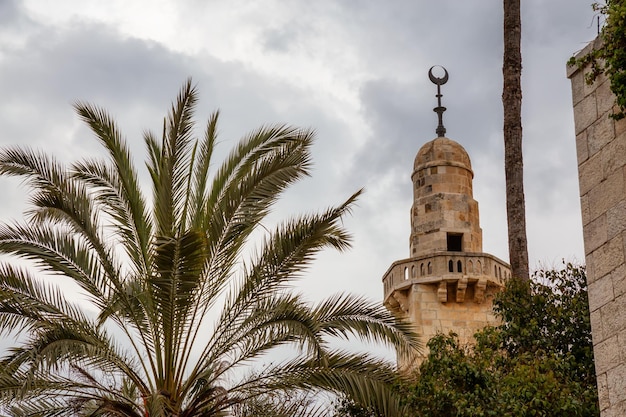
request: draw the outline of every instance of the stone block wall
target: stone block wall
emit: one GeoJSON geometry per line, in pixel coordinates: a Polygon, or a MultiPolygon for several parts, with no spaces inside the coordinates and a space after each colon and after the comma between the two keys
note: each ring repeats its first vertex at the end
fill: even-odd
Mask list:
{"type": "MultiPolygon", "coordinates": [[[[567,76],[571,81],[573,101],[582,216],[591,321],[600,408],[602,417],[626,416],[626,177],[626,119],[615,121],[609,117],[614,103],[609,81],[603,77],[591,85],[586,84],[584,77],[586,70],[569,67],[567,76]]],[[[579,56],[586,54],[596,45],[597,39],[580,52],[579,56]]]]}
{"type": "MultiPolygon", "coordinates": [[[[447,334],[451,331],[457,333],[462,344],[472,344],[474,334],[485,327],[498,325],[500,322],[493,312],[493,297],[500,288],[490,287],[486,289],[483,303],[475,303],[474,298],[476,285],[468,285],[464,299],[460,302],[455,299],[458,283],[452,283],[446,288],[448,301],[444,303],[441,302],[437,289],[438,285],[414,284],[411,289],[408,315],[409,319],[415,326],[415,330],[425,342],[440,333],[447,334]]],[[[423,353],[425,358],[428,353],[425,348],[423,353]]]]}
{"type": "MultiPolygon", "coordinates": [[[[457,252],[442,252],[436,254],[406,259],[394,262],[384,275],[383,280],[385,306],[397,316],[407,319],[411,322],[424,344],[438,333],[447,334],[454,330],[462,344],[470,344],[474,342],[473,335],[482,328],[499,324],[499,319],[493,314],[493,299],[495,294],[502,289],[505,283],[510,277],[510,266],[492,255],[481,253],[457,252]]],[[[419,365],[428,354],[428,349],[424,350],[413,366],[419,365]]],[[[405,364],[399,359],[399,367],[403,368],[405,364]]]]}

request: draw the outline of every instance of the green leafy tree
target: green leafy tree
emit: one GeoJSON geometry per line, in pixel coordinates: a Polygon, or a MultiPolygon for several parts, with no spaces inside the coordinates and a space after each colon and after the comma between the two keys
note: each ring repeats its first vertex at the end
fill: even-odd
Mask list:
{"type": "Polygon", "coordinates": [[[400,386],[413,415],[425,417],[538,416],[554,417],[599,416],[598,402],[594,368],[585,275],[583,268],[567,264],[563,270],[543,270],[536,273],[531,281],[512,280],[495,302],[495,308],[503,321],[502,326],[487,328],[476,334],[476,345],[462,346],[455,334],[436,336],[428,342],[429,356],[422,364],[413,384],[400,386]]]}
{"type": "Polygon", "coordinates": [[[532,283],[511,282],[495,301],[495,311],[503,318],[503,323],[498,329],[501,333],[501,342],[509,356],[528,353],[536,356],[553,355],[570,361],[576,379],[595,389],[595,372],[593,358],[593,349],[585,269],[567,263],[563,269],[541,270],[535,273],[532,283]]]}
{"type": "Polygon", "coordinates": [[[380,305],[352,295],[337,295],[314,305],[288,288],[322,248],[347,249],[351,238],[340,222],[361,192],[324,212],[288,218],[270,231],[260,224],[284,189],[309,173],[313,132],[285,126],[262,127],[243,138],[213,172],[218,113],[211,115],[201,138],[193,138],[193,114],[198,96],[190,80],[183,87],[164,122],[162,139],[145,132],[152,197],[144,195],[128,148],[113,120],[102,109],[78,102],[75,109],[108,153],[108,159],[84,159],[66,167],[48,154],[17,146],[0,151],[0,174],[21,177],[32,191],[25,222],[0,225],[0,253],[5,254],[0,265],[0,333],[21,335],[16,343],[0,360],[0,406],[7,414],[37,416],[217,416],[286,392],[335,392],[389,415],[398,414],[398,400],[388,388],[394,377],[392,364],[368,355],[333,349],[330,339],[352,337],[393,345],[402,354],[410,354],[418,345],[409,325],[398,322],[380,305]],[[284,345],[296,348],[297,356],[250,373],[251,362],[284,345]],[[85,295],[86,301],[69,300],[56,283],[68,281],[77,284],[85,295]],[[261,243],[252,235],[257,229],[264,236],[261,243]]]}

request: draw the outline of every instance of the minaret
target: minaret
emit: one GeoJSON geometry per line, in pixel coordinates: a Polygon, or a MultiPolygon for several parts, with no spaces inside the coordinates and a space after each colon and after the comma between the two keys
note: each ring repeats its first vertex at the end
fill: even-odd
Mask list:
{"type": "Polygon", "coordinates": [[[444,136],[446,131],[443,125],[443,112],[447,109],[441,105],[441,86],[447,82],[449,73],[444,69],[445,76],[439,79],[433,75],[433,66],[428,73],[431,81],[437,85],[438,106],[434,110],[438,115],[439,124],[436,130],[438,137],[422,146],[415,159],[412,175],[413,189],[413,203],[411,211],[410,257],[393,263],[383,277],[385,306],[396,315],[407,318],[413,323],[424,344],[434,335],[453,331],[458,334],[461,342],[472,343],[474,332],[488,325],[498,324],[492,310],[492,298],[510,276],[510,266],[494,256],[482,252],[482,231],[480,227],[478,204],[473,197],[473,173],[469,156],[460,144],[444,136]]]}

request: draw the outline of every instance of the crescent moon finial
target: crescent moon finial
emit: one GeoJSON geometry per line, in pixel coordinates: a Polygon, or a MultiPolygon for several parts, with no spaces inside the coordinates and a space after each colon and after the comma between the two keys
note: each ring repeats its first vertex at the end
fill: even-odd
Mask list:
{"type": "Polygon", "coordinates": [[[441,85],[445,84],[448,80],[449,76],[447,71],[444,67],[439,65],[434,65],[436,66],[432,66],[429,70],[429,78],[433,83],[437,85],[441,85]],[[444,76],[440,78],[435,76],[433,73],[433,69],[437,68],[436,67],[443,69],[444,72],[444,76]]]}
{"type": "Polygon", "coordinates": [[[433,109],[438,115],[438,120],[439,124],[436,130],[438,137],[445,137],[446,130],[443,124],[443,114],[446,110],[446,108],[442,106],[441,101],[442,94],[441,93],[441,85],[445,84],[448,80],[449,76],[447,71],[444,67],[439,65],[435,65],[429,69],[428,75],[430,80],[437,86],[437,92],[438,106],[433,109]],[[443,69],[444,73],[443,77],[436,77],[433,73],[433,69],[437,67],[443,69]]]}

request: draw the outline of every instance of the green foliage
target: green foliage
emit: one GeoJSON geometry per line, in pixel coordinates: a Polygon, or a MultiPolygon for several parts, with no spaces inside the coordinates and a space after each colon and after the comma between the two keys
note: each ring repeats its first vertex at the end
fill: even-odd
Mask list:
{"type": "Polygon", "coordinates": [[[531,281],[513,280],[497,298],[494,308],[504,321],[499,327],[485,329],[476,333],[476,346],[461,346],[455,334],[436,336],[428,342],[429,356],[422,364],[414,383],[401,386],[409,408],[416,411],[412,415],[425,417],[540,416],[568,417],[573,416],[588,417],[599,416],[584,268],[567,264],[563,270],[543,270],[535,273],[531,281]]]}
{"type": "Polygon", "coordinates": [[[370,407],[365,407],[345,397],[340,397],[335,406],[333,417],[338,417],[384,417],[377,413],[370,407]]]}
{"type": "Polygon", "coordinates": [[[419,345],[409,325],[396,320],[381,304],[350,295],[337,295],[313,305],[290,288],[322,248],[347,249],[351,238],[341,223],[361,192],[356,192],[343,203],[320,212],[286,218],[271,230],[261,224],[284,189],[309,173],[313,132],[282,125],[262,127],[243,138],[220,165],[212,158],[217,140],[217,112],[210,117],[201,138],[195,139],[193,118],[197,94],[190,80],[183,87],[164,122],[162,138],[148,132],[144,137],[148,152],[147,166],[152,188],[151,199],[144,194],[129,149],[113,121],[103,109],[79,102],[75,109],[104,148],[109,158],[80,160],[67,167],[47,154],[18,146],[0,150],[0,175],[21,177],[32,191],[25,222],[0,225],[0,336],[20,333],[19,342],[0,358],[0,414],[42,416],[194,416],[251,415],[275,399],[295,398],[295,408],[276,407],[272,413],[310,415],[307,393],[338,392],[356,402],[390,416],[399,414],[399,401],[390,388],[395,379],[394,364],[364,354],[334,349],[331,338],[383,342],[398,349],[398,354],[411,354],[419,345]],[[250,364],[279,348],[293,347],[294,357],[250,373],[250,364]],[[56,282],[74,282],[85,295],[85,300],[68,299],[56,282]]]}
{"type": "Polygon", "coordinates": [[[499,327],[502,337],[502,344],[510,356],[527,353],[539,356],[544,354],[555,355],[571,362],[572,377],[591,385],[595,385],[595,375],[593,359],[593,351],[585,269],[569,263],[561,270],[541,270],[535,273],[531,283],[514,280],[509,283],[506,290],[499,294],[494,303],[495,312],[503,319],[503,324],[499,327]]]}
{"type": "Polygon", "coordinates": [[[602,74],[606,75],[610,81],[611,91],[615,94],[618,110],[609,116],[617,120],[625,118],[626,102],[626,0],[607,0],[604,4],[596,3],[592,5],[593,9],[605,17],[605,23],[601,32],[601,42],[598,47],[579,59],[573,57],[568,61],[568,65],[576,65],[580,68],[589,66],[590,70],[586,76],[586,80],[590,85],[602,74]]]}

